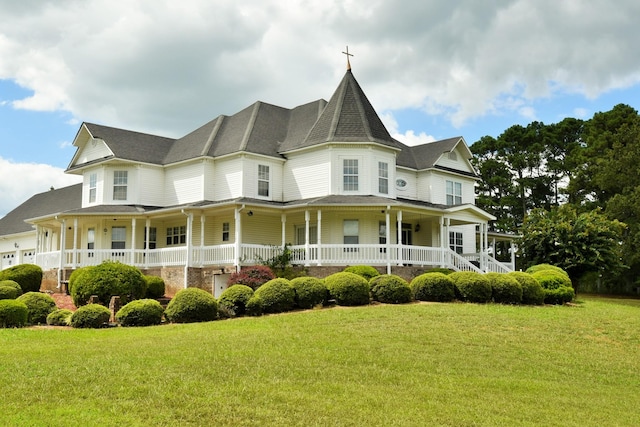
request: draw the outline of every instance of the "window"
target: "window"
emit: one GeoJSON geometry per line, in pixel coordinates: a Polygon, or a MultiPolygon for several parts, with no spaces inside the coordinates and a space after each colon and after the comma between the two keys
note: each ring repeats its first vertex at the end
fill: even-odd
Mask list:
{"type": "MultiPolygon", "coordinates": [[[[386,245],[387,241],[386,234],[386,222],[384,221],[379,221],[379,244],[382,245],[386,245]]],[[[386,248],[380,248],[380,253],[386,253],[386,248]]]]}
{"type": "MultiPolygon", "coordinates": [[[[295,244],[301,245],[305,244],[306,227],[303,225],[299,225],[301,226],[296,226],[296,239],[297,243],[295,244]]],[[[309,244],[317,244],[317,225],[309,225],[309,244]]]]}
{"type": "Polygon", "coordinates": [[[462,184],[459,182],[450,181],[446,181],[446,205],[457,205],[462,203],[462,184]]]}
{"type": "Polygon", "coordinates": [[[227,242],[230,240],[230,223],[228,222],[224,222],[222,225],[222,241],[227,242]]]}
{"type": "Polygon", "coordinates": [[[186,226],[180,226],[178,227],[171,227],[167,228],[166,238],[166,242],[167,246],[171,245],[186,244],[186,226]]]}
{"type": "Polygon", "coordinates": [[[449,160],[456,161],[457,161],[457,155],[455,151],[450,151],[448,154],[448,156],[449,160]]]}
{"type": "Polygon", "coordinates": [[[87,249],[92,250],[95,248],[95,228],[89,228],[87,231],[87,249]]]}
{"type": "Polygon", "coordinates": [[[128,175],[128,171],[114,171],[114,179],[113,196],[113,200],[127,200],[127,189],[128,175]]]}
{"type": "Polygon", "coordinates": [[[269,197],[270,170],[269,166],[263,165],[258,165],[258,196],[269,197]]]}
{"type": "Polygon", "coordinates": [[[344,191],[358,191],[358,159],[343,159],[343,187],[344,191]]]}
{"type": "Polygon", "coordinates": [[[126,227],[119,227],[121,226],[116,227],[112,227],[111,245],[111,249],[125,249],[126,239],[126,227]]]}
{"type": "Polygon", "coordinates": [[[388,194],[388,163],[382,162],[378,162],[378,175],[379,193],[388,194]]]}
{"type": "MultiPolygon", "coordinates": [[[[344,220],[343,225],[343,243],[346,245],[355,245],[359,244],[359,224],[358,220],[344,220]]],[[[347,252],[355,252],[359,249],[355,248],[345,248],[344,251],[347,252]]]]}
{"type": "Polygon", "coordinates": [[[450,232],[449,235],[449,241],[450,249],[454,251],[459,254],[463,254],[463,234],[460,232],[450,232]]]}
{"type": "Polygon", "coordinates": [[[92,173],[89,177],[89,203],[95,203],[96,201],[97,187],[97,175],[96,173],[92,173]]]}
{"type": "MultiPolygon", "coordinates": [[[[148,238],[149,244],[149,249],[156,249],[157,245],[157,231],[156,227],[150,227],[149,230],[149,234],[148,238]]],[[[147,243],[147,229],[145,226],[144,233],[144,248],[147,249],[146,245],[147,243]]]]}

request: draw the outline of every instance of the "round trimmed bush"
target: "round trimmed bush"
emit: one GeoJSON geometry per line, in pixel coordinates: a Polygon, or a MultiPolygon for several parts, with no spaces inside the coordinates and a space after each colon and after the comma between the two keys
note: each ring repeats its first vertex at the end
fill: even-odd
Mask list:
{"type": "Polygon", "coordinates": [[[551,289],[545,289],[545,295],[544,302],[548,304],[561,305],[572,301],[575,296],[574,288],[565,286],[562,286],[557,288],[551,289]]]}
{"type": "Polygon", "coordinates": [[[69,277],[68,281],[68,285],[67,289],[69,294],[72,294],[72,290],[75,284],[84,280],[83,275],[89,271],[91,267],[81,267],[74,270],[69,277]]]}
{"type": "Polygon", "coordinates": [[[96,266],[82,268],[80,273],[74,279],[71,289],[71,293],[74,304],[78,307],[87,304],[92,295],[96,295],[101,303],[105,305],[109,303],[112,296],[120,296],[121,301],[125,304],[133,300],[143,298],[146,291],[146,283],[141,272],[135,267],[117,262],[110,261],[106,261],[96,266]]]}
{"type": "Polygon", "coordinates": [[[49,314],[46,319],[47,325],[54,326],[69,326],[71,318],[73,311],[66,309],[56,309],[49,314]]]}
{"type": "Polygon", "coordinates": [[[23,302],[15,300],[5,299],[7,300],[0,300],[0,327],[4,328],[21,327],[26,325],[28,320],[28,308],[23,302]]]}
{"type": "Polygon", "coordinates": [[[519,282],[513,277],[506,274],[494,272],[484,274],[489,281],[492,289],[492,298],[495,303],[506,304],[520,304],[522,301],[523,289],[519,282]]]}
{"type": "Polygon", "coordinates": [[[373,277],[369,282],[371,295],[373,300],[383,303],[396,304],[400,304],[409,303],[412,298],[412,292],[407,281],[397,275],[386,274],[373,277]]]}
{"type": "Polygon", "coordinates": [[[27,292],[16,299],[22,302],[28,307],[28,322],[31,324],[42,324],[46,323],[46,319],[49,314],[56,309],[56,304],[54,299],[48,294],[37,292],[27,292]]]}
{"type": "Polygon", "coordinates": [[[485,303],[491,300],[492,294],[492,289],[489,280],[481,273],[469,271],[461,271],[450,274],[449,276],[454,282],[456,296],[459,300],[463,301],[479,303],[485,303]]]}
{"type": "Polygon", "coordinates": [[[307,277],[298,277],[291,280],[290,283],[295,292],[295,300],[296,306],[302,309],[309,309],[321,305],[326,301],[328,292],[324,280],[314,277],[305,276],[307,277]]]}
{"type": "Polygon", "coordinates": [[[218,301],[219,307],[219,311],[228,317],[241,316],[246,314],[246,308],[248,302],[255,293],[251,287],[244,285],[234,285],[227,288],[220,296],[218,301]]]}
{"type": "Polygon", "coordinates": [[[0,284],[0,300],[9,299],[16,299],[18,296],[18,292],[16,288],[12,286],[0,284]]]}
{"type": "Polygon", "coordinates": [[[174,323],[186,323],[203,322],[215,320],[218,316],[218,305],[216,300],[210,293],[198,288],[187,288],[179,291],[169,303],[165,311],[165,316],[168,321],[174,323]]]}
{"type": "Polygon", "coordinates": [[[551,270],[564,275],[568,278],[569,276],[567,272],[561,268],[550,264],[538,264],[530,267],[524,272],[531,274],[541,271],[547,271],[551,270]]]}
{"type": "Polygon", "coordinates": [[[453,280],[446,274],[439,272],[428,272],[415,277],[410,284],[413,294],[413,299],[421,301],[449,302],[455,299],[455,289],[453,280]]]}
{"type": "Polygon", "coordinates": [[[78,308],[71,316],[69,324],[74,328],[101,328],[108,324],[111,314],[110,310],[104,306],[99,304],[88,304],[78,308]]]}
{"type": "Polygon", "coordinates": [[[344,272],[353,273],[363,277],[368,281],[369,281],[374,277],[381,275],[374,267],[366,265],[357,265],[355,266],[351,266],[347,267],[343,270],[344,272]]]}
{"type": "Polygon", "coordinates": [[[158,325],[161,323],[164,310],[160,303],[154,299],[141,299],[130,302],[121,308],[116,314],[116,321],[123,326],[143,326],[158,325]]]}
{"type": "Polygon", "coordinates": [[[256,265],[254,266],[242,268],[239,272],[233,273],[226,284],[229,286],[240,284],[248,286],[255,290],[265,283],[277,277],[269,267],[262,265],[256,265]]]}
{"type": "Polygon", "coordinates": [[[43,273],[42,269],[38,265],[30,264],[20,264],[0,271],[0,280],[13,280],[19,284],[23,292],[37,292],[40,290],[43,273]]]}
{"type": "Polygon", "coordinates": [[[157,299],[163,297],[165,293],[165,283],[162,277],[154,276],[142,275],[146,283],[146,290],[145,297],[151,299],[157,299]]]}
{"type": "Polygon", "coordinates": [[[261,316],[262,314],[262,301],[260,297],[254,294],[247,303],[246,308],[246,313],[251,316],[261,316]]]}
{"type": "Polygon", "coordinates": [[[366,305],[370,303],[370,290],[368,281],[363,277],[357,274],[348,272],[339,272],[326,277],[324,280],[329,293],[330,298],[334,299],[338,305],[349,306],[366,305]]]}
{"type": "Polygon", "coordinates": [[[514,271],[507,274],[519,282],[522,288],[522,304],[533,305],[540,305],[544,303],[545,292],[539,282],[534,278],[533,278],[531,274],[519,271],[514,271]]]}
{"type": "Polygon", "coordinates": [[[0,280],[0,286],[6,286],[14,288],[16,291],[16,297],[22,295],[23,291],[21,287],[16,281],[12,280],[0,280]]]}
{"type": "Polygon", "coordinates": [[[255,292],[255,296],[262,301],[262,313],[278,313],[292,310],[295,303],[295,292],[288,279],[280,278],[276,278],[267,282],[258,288],[255,292]]]}

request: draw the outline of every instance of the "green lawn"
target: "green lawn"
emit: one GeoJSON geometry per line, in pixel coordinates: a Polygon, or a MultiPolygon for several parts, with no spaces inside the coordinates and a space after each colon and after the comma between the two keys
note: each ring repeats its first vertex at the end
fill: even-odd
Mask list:
{"type": "Polygon", "coordinates": [[[381,305],[355,308],[338,308],[197,324],[97,330],[42,329],[0,330],[0,425],[51,426],[181,426],[185,425],[416,426],[433,425],[640,426],[640,301],[583,297],[576,306],[522,307],[454,303],[440,304],[381,305]]]}

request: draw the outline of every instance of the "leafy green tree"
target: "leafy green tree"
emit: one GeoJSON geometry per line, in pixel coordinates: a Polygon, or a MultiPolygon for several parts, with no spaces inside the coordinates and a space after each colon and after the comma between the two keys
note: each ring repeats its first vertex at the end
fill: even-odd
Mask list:
{"type": "Polygon", "coordinates": [[[608,219],[600,210],[596,210],[580,213],[570,205],[565,205],[548,210],[535,209],[526,217],[521,231],[522,237],[519,244],[524,253],[527,265],[548,263],[564,269],[570,276],[573,285],[577,292],[579,280],[585,273],[595,271],[604,274],[614,274],[623,268],[621,239],[622,241],[625,224],[618,221],[608,219]]]}

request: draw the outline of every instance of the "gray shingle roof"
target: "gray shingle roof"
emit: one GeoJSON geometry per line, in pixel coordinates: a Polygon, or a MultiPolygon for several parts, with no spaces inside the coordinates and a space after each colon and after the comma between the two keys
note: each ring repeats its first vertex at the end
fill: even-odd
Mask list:
{"type": "Polygon", "coordinates": [[[290,109],[261,102],[257,102],[231,116],[222,115],[181,138],[173,139],[88,123],[84,124],[93,136],[104,140],[114,154],[114,158],[164,165],[205,156],[216,157],[243,151],[280,158],[287,152],[329,142],[367,142],[378,143],[399,150],[396,161],[398,166],[419,170],[431,168],[442,154],[451,150],[461,141],[460,137],[410,147],[391,137],[350,70],[348,70],[328,103],[322,99],[290,109]]]}
{"type": "Polygon", "coordinates": [[[71,209],[81,208],[82,184],[76,184],[74,185],[37,194],[36,194],[0,219],[0,235],[7,235],[31,231],[32,227],[30,224],[23,222],[27,219],[56,214],[71,209]]]}

